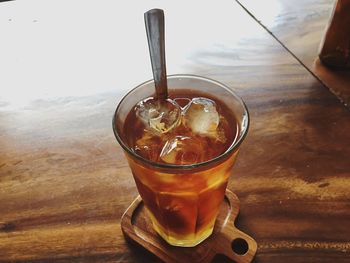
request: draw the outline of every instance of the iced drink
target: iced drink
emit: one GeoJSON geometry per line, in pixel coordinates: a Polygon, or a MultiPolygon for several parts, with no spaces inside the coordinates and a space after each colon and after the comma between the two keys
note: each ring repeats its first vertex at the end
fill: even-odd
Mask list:
{"type": "MultiPolygon", "coordinates": [[[[225,191],[238,150],[238,146],[247,131],[248,121],[248,115],[245,107],[241,100],[220,83],[194,76],[174,76],[169,78],[169,97],[167,101],[160,101],[149,95],[139,92],[139,101],[134,93],[130,101],[125,101],[129,94],[122,101],[117,109],[114,121],[114,129],[117,138],[124,149],[136,183],[137,188],[143,200],[156,232],[170,244],[180,246],[195,246],[209,236],[212,232],[219,209],[224,197],[225,191]],[[125,102],[129,107],[120,109],[125,102]],[[238,106],[242,107],[235,111],[238,106]]],[[[151,81],[136,88],[134,92],[147,86],[151,86],[151,81]]]]}

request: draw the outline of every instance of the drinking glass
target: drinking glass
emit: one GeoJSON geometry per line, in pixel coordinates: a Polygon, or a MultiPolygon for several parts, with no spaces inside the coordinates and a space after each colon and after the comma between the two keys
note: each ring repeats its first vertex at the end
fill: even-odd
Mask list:
{"type": "Polygon", "coordinates": [[[129,113],[139,101],[154,95],[154,82],[151,80],[141,84],[126,94],[117,107],[113,119],[113,129],[117,140],[122,147],[124,151],[133,175],[139,193],[143,201],[153,225],[154,230],[166,241],[170,244],[176,246],[191,247],[195,246],[210,236],[213,230],[220,206],[223,201],[226,189],[239,148],[247,133],[249,124],[249,116],[248,111],[242,99],[229,88],[219,82],[203,77],[191,75],[171,75],[167,77],[169,94],[179,89],[188,91],[189,94],[209,94],[211,98],[216,98],[228,108],[236,119],[237,133],[235,140],[224,153],[210,160],[201,163],[181,165],[154,162],[136,154],[128,145],[128,134],[124,134],[124,124],[129,113]]]}

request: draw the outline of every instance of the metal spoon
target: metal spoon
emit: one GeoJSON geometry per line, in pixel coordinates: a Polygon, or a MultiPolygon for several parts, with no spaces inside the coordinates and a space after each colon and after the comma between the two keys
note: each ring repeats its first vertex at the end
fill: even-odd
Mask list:
{"type": "Polygon", "coordinates": [[[163,10],[159,9],[153,9],[148,11],[144,15],[145,25],[146,29],[148,42],[151,61],[154,81],[155,82],[156,96],[155,98],[161,101],[168,98],[167,78],[166,71],[165,52],[164,29],[164,14],[163,10]]]}

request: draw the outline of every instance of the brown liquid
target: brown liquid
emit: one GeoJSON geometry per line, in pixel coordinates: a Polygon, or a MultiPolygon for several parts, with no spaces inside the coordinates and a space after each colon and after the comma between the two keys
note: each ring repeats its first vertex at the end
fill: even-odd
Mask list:
{"type": "Polygon", "coordinates": [[[129,147],[133,149],[139,155],[149,160],[162,163],[183,164],[193,164],[207,161],[220,155],[226,151],[236,138],[237,132],[237,121],[228,108],[220,101],[210,96],[197,93],[191,93],[179,90],[175,94],[170,92],[169,97],[176,100],[179,105],[183,108],[188,102],[187,98],[190,100],[196,97],[204,97],[215,101],[217,110],[220,116],[220,121],[217,128],[218,134],[210,137],[193,133],[191,130],[182,123],[177,127],[169,132],[160,136],[156,135],[149,131],[145,130],[145,125],[138,117],[133,110],[129,113],[125,122],[124,131],[127,136],[129,147]],[[184,151],[176,155],[174,161],[169,160],[165,161],[159,157],[166,142],[178,135],[188,138],[182,142],[189,145],[184,151]]]}
{"type": "MultiPolygon", "coordinates": [[[[226,158],[204,168],[196,168],[183,170],[160,168],[150,165],[146,165],[134,158],[127,156],[139,192],[148,210],[155,229],[167,242],[173,245],[188,246],[194,246],[202,241],[211,234],[220,205],[223,200],[226,187],[236,155],[237,151],[226,158]]],[[[205,97],[215,101],[217,111],[221,117],[217,130],[219,136],[208,137],[204,135],[195,134],[181,122],[178,126],[169,132],[160,136],[148,131],[143,122],[138,119],[134,110],[129,113],[125,122],[124,131],[130,148],[143,157],[149,160],[160,163],[183,164],[193,164],[207,161],[220,155],[226,151],[234,141],[238,132],[238,127],[236,119],[227,106],[214,97],[207,94],[194,93],[184,90],[180,90],[175,93],[169,92],[170,99],[183,98],[177,101],[183,107],[190,100],[196,97],[205,97]],[[181,141],[183,149],[162,159],[159,157],[166,142],[176,136],[190,138],[181,141]],[[146,137],[145,149],[138,147],[140,141],[146,137]]]]}

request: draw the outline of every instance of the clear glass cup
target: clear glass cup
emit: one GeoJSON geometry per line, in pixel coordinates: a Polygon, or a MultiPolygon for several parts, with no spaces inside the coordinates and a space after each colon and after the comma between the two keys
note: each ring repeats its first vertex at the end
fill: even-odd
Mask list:
{"type": "Polygon", "coordinates": [[[249,114],[244,102],[231,89],[216,81],[195,75],[171,75],[167,77],[169,93],[175,89],[187,90],[192,94],[196,92],[210,94],[212,98],[216,98],[227,106],[237,119],[238,131],[236,138],[227,150],[222,154],[208,161],[196,164],[182,165],[159,163],[148,160],[136,154],[127,144],[127,138],[128,134],[124,134],[123,129],[128,114],[139,101],[154,95],[154,82],[151,80],[141,84],[126,94],[117,107],[113,119],[113,128],[115,136],[125,153],[139,193],[144,203],[155,230],[162,238],[170,244],[176,246],[191,247],[197,245],[212,234],[220,206],[224,198],[226,188],[239,148],[247,133],[249,124],[249,114]]]}

